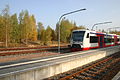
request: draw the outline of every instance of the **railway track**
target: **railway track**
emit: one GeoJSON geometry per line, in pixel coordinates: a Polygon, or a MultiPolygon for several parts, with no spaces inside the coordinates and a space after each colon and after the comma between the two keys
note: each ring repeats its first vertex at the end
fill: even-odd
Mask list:
{"type": "Polygon", "coordinates": [[[89,64],[85,66],[77,68],[67,72],[59,74],[49,78],[45,79],[46,80],[111,80],[112,78],[120,69],[119,67],[120,65],[120,52],[115,54],[114,54],[110,56],[100,60],[92,63],[93,64],[89,64]],[[108,76],[107,78],[107,74],[113,73],[113,71],[114,70],[118,68],[119,70],[116,70],[116,72],[114,72],[114,74],[113,74],[109,76],[113,76],[111,78],[108,76]]]}
{"type": "MultiPolygon", "coordinates": [[[[57,52],[57,47],[33,47],[29,48],[8,48],[0,49],[0,56],[4,56],[15,55],[24,54],[35,53],[39,53],[52,52],[57,52]]],[[[66,47],[61,47],[61,49],[63,53],[66,52],[65,50],[67,50],[68,53],[68,49],[70,48],[66,47]]]]}
{"type": "MultiPolygon", "coordinates": [[[[8,48],[0,49],[0,63],[8,62],[15,61],[24,60],[22,59],[26,60],[38,58],[43,57],[54,55],[58,55],[61,54],[57,52],[58,50],[57,51],[57,46],[53,46],[55,47],[35,47],[27,48],[29,47],[23,48],[8,48]]],[[[69,48],[64,46],[61,46],[61,53],[63,53],[70,52],[69,48]]]]}
{"type": "MultiPolygon", "coordinates": [[[[43,47],[21,47],[9,48],[0,48],[0,51],[7,51],[20,50],[24,50],[35,49],[39,49],[52,48],[57,48],[57,46],[45,46],[43,47]]],[[[64,47],[66,46],[62,46],[60,47],[64,47]]]]}

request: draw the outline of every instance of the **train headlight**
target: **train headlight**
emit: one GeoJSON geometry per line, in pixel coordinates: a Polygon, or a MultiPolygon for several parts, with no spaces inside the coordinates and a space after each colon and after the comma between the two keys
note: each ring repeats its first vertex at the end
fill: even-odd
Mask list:
{"type": "Polygon", "coordinates": [[[83,42],[80,42],[81,45],[83,45],[83,42]]]}

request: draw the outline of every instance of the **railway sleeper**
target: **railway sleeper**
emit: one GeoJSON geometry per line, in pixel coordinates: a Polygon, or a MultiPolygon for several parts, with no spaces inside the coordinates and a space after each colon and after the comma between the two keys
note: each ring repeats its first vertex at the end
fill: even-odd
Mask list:
{"type": "Polygon", "coordinates": [[[97,69],[93,68],[91,68],[88,70],[95,72],[97,72],[97,69]]]}
{"type": "Polygon", "coordinates": [[[81,75],[79,76],[84,80],[91,80],[98,79],[98,77],[94,76],[89,76],[91,75],[87,76],[81,75]]]}
{"type": "Polygon", "coordinates": [[[95,66],[94,69],[100,70],[103,66],[95,66]]]}
{"type": "Polygon", "coordinates": [[[86,73],[91,74],[96,74],[98,73],[93,71],[87,70],[86,73]]]}
{"type": "Polygon", "coordinates": [[[93,74],[85,72],[83,73],[81,73],[86,75],[89,76],[95,76],[95,74],[91,73],[93,74]]]}
{"type": "Polygon", "coordinates": [[[91,77],[87,77],[82,75],[76,75],[75,78],[80,80],[91,79],[91,77]]]}
{"type": "Polygon", "coordinates": [[[91,77],[96,76],[91,74],[85,73],[81,73],[78,75],[81,75],[87,77],[91,77]]]}

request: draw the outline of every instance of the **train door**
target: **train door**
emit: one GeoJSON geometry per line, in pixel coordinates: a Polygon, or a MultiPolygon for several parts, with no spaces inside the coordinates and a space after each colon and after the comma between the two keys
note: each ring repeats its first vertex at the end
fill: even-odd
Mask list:
{"type": "Polygon", "coordinates": [[[103,46],[103,39],[104,37],[103,36],[99,36],[99,47],[102,48],[103,46]]]}
{"type": "Polygon", "coordinates": [[[117,36],[114,36],[114,43],[116,46],[118,42],[117,41],[117,36]]]}

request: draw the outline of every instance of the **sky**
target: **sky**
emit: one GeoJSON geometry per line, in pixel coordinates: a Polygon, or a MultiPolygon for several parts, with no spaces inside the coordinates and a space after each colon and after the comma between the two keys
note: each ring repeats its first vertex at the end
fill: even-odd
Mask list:
{"type": "MultiPolygon", "coordinates": [[[[31,14],[34,14],[36,19],[36,22],[42,22],[45,27],[45,29],[48,25],[51,26],[54,30],[56,27],[56,23],[57,23],[59,19],[62,14],[70,12],[76,10],[86,8],[86,10],[75,13],[65,16],[65,19],[67,19],[73,22],[75,21],[77,25],[78,26],[82,25],[88,28],[89,29],[91,29],[93,25],[97,23],[111,22],[113,23],[97,25],[97,30],[98,29],[106,29],[114,27],[120,27],[120,0],[1,0],[0,3],[0,14],[3,9],[4,9],[7,4],[10,6],[10,15],[17,13],[17,16],[23,10],[29,10],[27,11],[31,14]]],[[[96,27],[94,28],[95,30],[96,28],[96,27]]]]}

